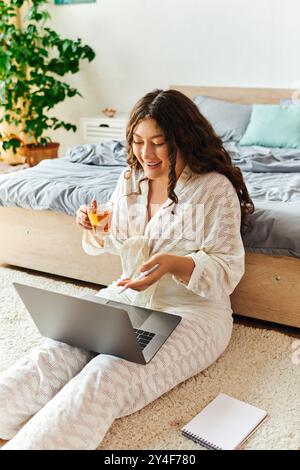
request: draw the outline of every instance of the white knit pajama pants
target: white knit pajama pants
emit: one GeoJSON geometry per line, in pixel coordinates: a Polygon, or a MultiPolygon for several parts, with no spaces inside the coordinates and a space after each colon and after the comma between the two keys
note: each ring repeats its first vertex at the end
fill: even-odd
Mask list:
{"type": "Polygon", "coordinates": [[[181,382],[205,369],[219,357],[227,346],[231,336],[232,324],[231,318],[219,318],[215,315],[211,321],[199,315],[186,315],[153,359],[146,366],[133,363],[105,354],[94,356],[82,350],[51,340],[46,340],[41,346],[36,348],[27,356],[22,358],[13,366],[0,374],[0,439],[12,439],[1,449],[70,449],[96,449],[115,419],[132,413],[142,408],[181,382]]]}

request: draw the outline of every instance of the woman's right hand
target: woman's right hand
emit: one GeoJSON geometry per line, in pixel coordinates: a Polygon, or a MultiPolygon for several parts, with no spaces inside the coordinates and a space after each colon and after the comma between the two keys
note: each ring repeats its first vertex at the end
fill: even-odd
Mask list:
{"type": "Polygon", "coordinates": [[[87,205],[81,205],[77,211],[76,214],[76,223],[82,228],[88,230],[92,230],[92,226],[89,219],[87,212],[87,205]]]}

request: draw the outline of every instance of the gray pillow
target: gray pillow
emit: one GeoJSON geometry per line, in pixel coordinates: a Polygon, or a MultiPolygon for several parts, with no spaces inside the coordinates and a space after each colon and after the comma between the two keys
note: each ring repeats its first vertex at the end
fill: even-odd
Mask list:
{"type": "Polygon", "coordinates": [[[127,154],[126,150],[125,141],[112,140],[110,141],[97,144],[85,144],[69,148],[66,156],[74,163],[80,163],[89,165],[104,166],[127,166],[127,154]]]}
{"type": "Polygon", "coordinates": [[[224,142],[233,141],[239,141],[245,132],[250,120],[252,109],[252,105],[246,105],[228,102],[200,95],[194,98],[194,102],[204,116],[212,125],[215,131],[224,142]]]}

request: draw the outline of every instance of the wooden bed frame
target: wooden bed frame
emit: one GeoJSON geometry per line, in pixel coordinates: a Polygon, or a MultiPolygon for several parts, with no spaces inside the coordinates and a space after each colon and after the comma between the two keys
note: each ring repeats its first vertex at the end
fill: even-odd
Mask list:
{"type": "MultiPolygon", "coordinates": [[[[13,265],[103,285],[107,285],[121,274],[121,262],[118,256],[107,254],[94,257],[86,255],[83,251],[81,246],[82,230],[76,226],[74,217],[51,211],[38,211],[13,207],[0,207],[0,263],[13,265]]],[[[246,273],[231,297],[233,312],[245,316],[296,327],[300,327],[300,260],[295,258],[251,253],[246,253],[246,273]]],[[[201,87],[171,86],[181,91],[191,98],[200,94],[239,103],[278,103],[280,99],[289,98],[294,90],[276,89],[201,87]]]]}

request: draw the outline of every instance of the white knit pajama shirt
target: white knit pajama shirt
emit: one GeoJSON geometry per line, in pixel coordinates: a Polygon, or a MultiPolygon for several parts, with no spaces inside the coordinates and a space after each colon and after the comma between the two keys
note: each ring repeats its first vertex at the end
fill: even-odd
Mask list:
{"type": "Polygon", "coordinates": [[[128,180],[122,174],[112,197],[114,207],[111,234],[105,237],[103,250],[97,243],[90,232],[84,232],[83,247],[89,255],[100,255],[105,251],[122,256],[123,277],[136,278],[141,264],[157,253],[164,252],[193,258],[195,267],[187,285],[168,273],[144,291],[138,292],[129,289],[120,295],[117,280],[96,295],[124,302],[181,315],[182,320],[162,347],[147,365],[136,364],[110,355],[100,354],[95,356],[81,349],[48,339],[0,375],[0,438],[11,440],[1,449],[96,449],[115,419],[132,413],[142,408],[183,381],[205,369],[221,355],[229,343],[232,329],[232,313],[229,297],[244,273],[244,251],[240,233],[240,206],[235,190],[226,177],[214,172],[204,175],[194,175],[186,165],[177,183],[175,190],[180,203],[174,206],[169,199],[147,223],[148,180],[141,183],[141,194],[128,195],[136,190],[141,174],[134,172],[128,180]]]}

